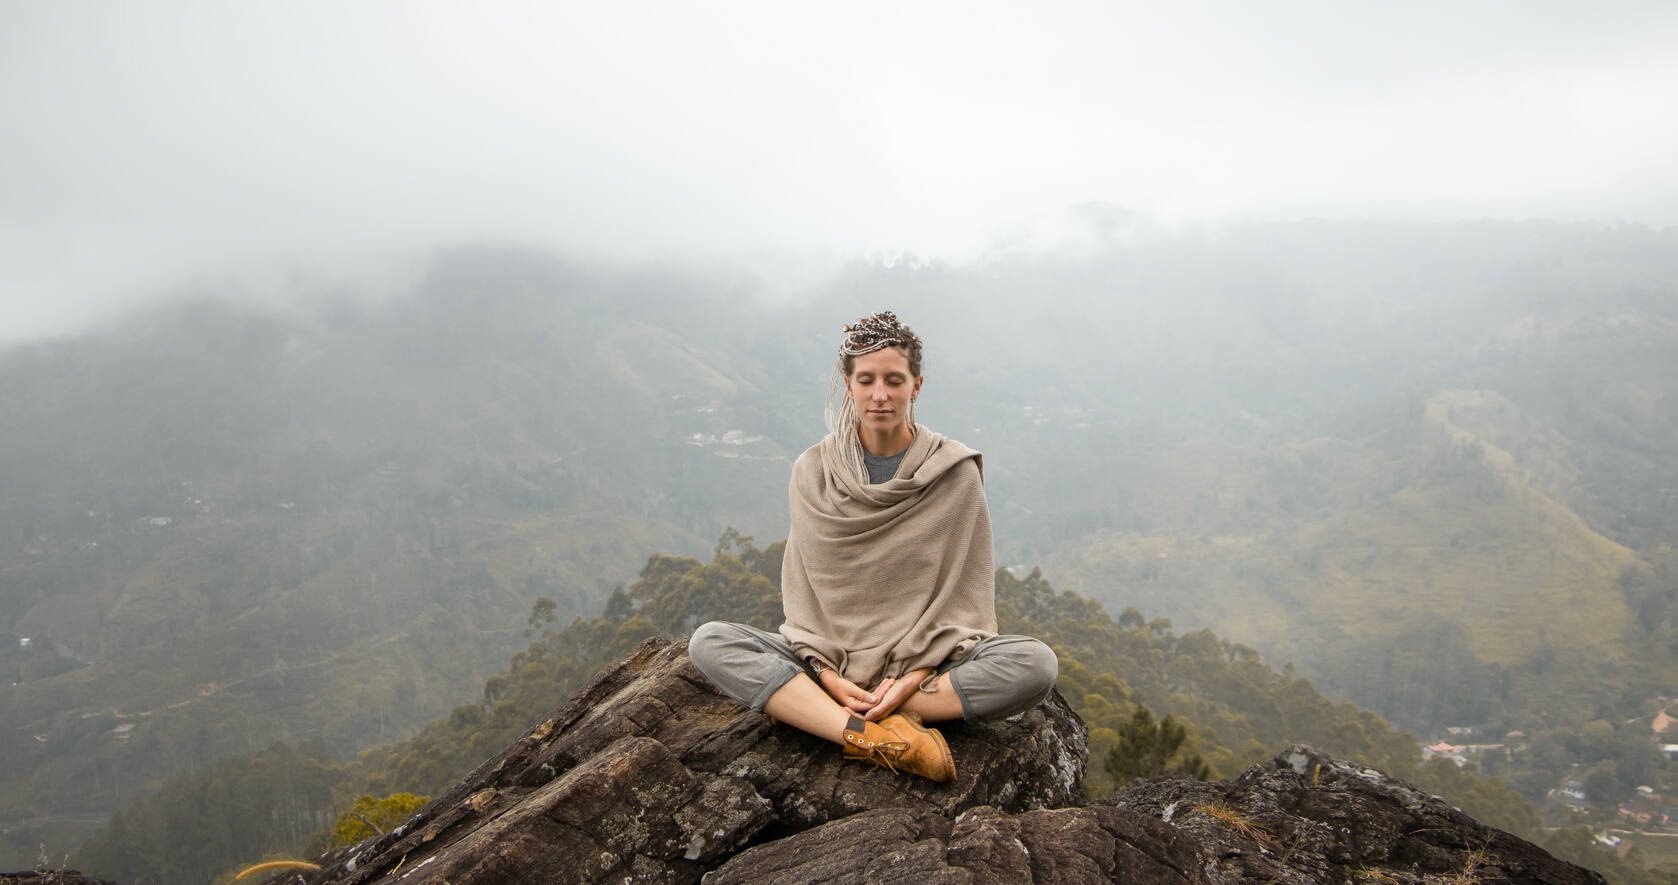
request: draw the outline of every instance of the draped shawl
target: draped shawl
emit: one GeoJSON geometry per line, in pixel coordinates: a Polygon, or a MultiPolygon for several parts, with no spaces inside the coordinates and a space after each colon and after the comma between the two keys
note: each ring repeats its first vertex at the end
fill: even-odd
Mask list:
{"type": "Polygon", "coordinates": [[[844,469],[833,433],[802,454],[795,463],[789,493],[791,524],[784,555],[781,581],[785,622],[779,631],[801,658],[819,660],[860,686],[870,688],[883,679],[965,655],[979,641],[996,633],[991,529],[983,490],[980,452],[919,425],[893,479],[873,486],[844,469]]]}

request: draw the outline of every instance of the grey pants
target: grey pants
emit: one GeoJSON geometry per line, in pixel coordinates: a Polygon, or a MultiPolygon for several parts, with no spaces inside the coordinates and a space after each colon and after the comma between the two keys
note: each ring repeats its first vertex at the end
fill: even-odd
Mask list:
{"type": "MultiPolygon", "coordinates": [[[[944,662],[936,672],[949,674],[948,682],[961,701],[964,719],[970,722],[1004,718],[1034,707],[1046,697],[1058,675],[1058,661],[1053,651],[1038,639],[1017,635],[1000,635],[981,641],[963,658],[944,662]]],[[[815,679],[815,673],[780,635],[735,622],[709,622],[696,629],[688,642],[691,662],[724,694],[759,712],[770,697],[800,672],[815,679]]]]}

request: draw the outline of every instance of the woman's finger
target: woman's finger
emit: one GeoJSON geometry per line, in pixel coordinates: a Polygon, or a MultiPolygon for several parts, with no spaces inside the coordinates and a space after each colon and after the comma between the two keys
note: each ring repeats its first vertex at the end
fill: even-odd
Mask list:
{"type": "Polygon", "coordinates": [[[832,685],[827,687],[829,694],[841,701],[858,693],[860,689],[850,680],[836,676],[832,681],[832,685]]]}
{"type": "Polygon", "coordinates": [[[864,715],[864,719],[877,720],[890,714],[906,700],[913,688],[912,682],[901,682],[893,685],[891,690],[882,693],[879,703],[875,705],[864,715]]]}
{"type": "Polygon", "coordinates": [[[840,703],[853,713],[861,715],[874,705],[875,699],[870,693],[855,685],[850,683],[846,696],[840,703]]]}
{"type": "Polygon", "coordinates": [[[831,693],[835,701],[851,712],[860,715],[872,707],[875,703],[874,697],[853,683],[840,679],[834,687],[835,691],[831,693]]]}

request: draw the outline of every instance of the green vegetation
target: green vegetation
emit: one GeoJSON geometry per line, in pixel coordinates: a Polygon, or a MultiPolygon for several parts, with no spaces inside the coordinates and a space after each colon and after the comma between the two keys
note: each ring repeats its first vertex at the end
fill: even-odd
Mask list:
{"type": "Polygon", "coordinates": [[[384,835],[431,800],[429,796],[417,796],[411,793],[399,792],[381,799],[365,794],[357,798],[352,806],[340,814],[332,832],[336,845],[351,845],[375,836],[384,835]]]}
{"type": "Polygon", "coordinates": [[[1117,739],[1101,764],[1116,786],[1122,786],[1135,779],[1156,777],[1170,773],[1180,773],[1198,780],[1206,780],[1212,777],[1210,767],[1199,754],[1181,754],[1182,747],[1188,736],[1188,730],[1169,715],[1157,723],[1148,707],[1138,705],[1129,722],[1121,724],[1117,732],[1117,739]],[[1177,761],[1168,764],[1175,756],[1177,761]]]}

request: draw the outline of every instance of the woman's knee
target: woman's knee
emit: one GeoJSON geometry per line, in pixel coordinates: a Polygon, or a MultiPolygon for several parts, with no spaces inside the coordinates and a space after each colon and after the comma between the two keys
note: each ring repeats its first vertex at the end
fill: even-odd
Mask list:
{"type": "Polygon", "coordinates": [[[1058,677],[1058,657],[1048,645],[1036,639],[1031,639],[1010,649],[1011,654],[1015,657],[1022,684],[1030,689],[1030,693],[1039,696],[1046,696],[1054,686],[1058,677]]]}
{"type": "Polygon", "coordinates": [[[701,625],[693,631],[688,642],[688,655],[695,667],[707,675],[716,671],[721,649],[737,632],[730,623],[713,621],[701,625]]]}
{"type": "Polygon", "coordinates": [[[1046,680],[1051,686],[1058,675],[1058,658],[1048,645],[1032,637],[1019,635],[996,636],[980,648],[973,659],[989,661],[991,666],[1007,672],[1012,678],[1033,680],[1046,680]]]}
{"type": "Polygon", "coordinates": [[[950,678],[963,698],[966,716],[970,721],[1003,718],[1033,707],[1047,697],[1058,676],[1058,660],[1053,650],[1039,640],[1022,636],[1007,636],[980,649],[968,666],[951,669],[950,678]]]}

